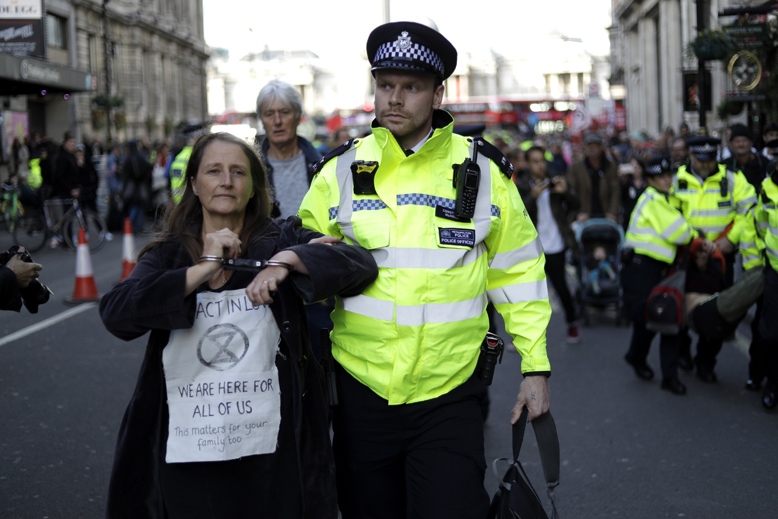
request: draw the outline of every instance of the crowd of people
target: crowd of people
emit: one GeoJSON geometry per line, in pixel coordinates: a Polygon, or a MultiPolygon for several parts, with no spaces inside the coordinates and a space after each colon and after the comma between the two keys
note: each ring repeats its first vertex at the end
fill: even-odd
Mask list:
{"type": "MultiPolygon", "coordinates": [[[[560,298],[568,325],[568,342],[579,342],[580,334],[572,298],[563,279],[564,265],[555,258],[566,249],[582,254],[579,244],[570,244],[570,228],[597,216],[620,223],[625,233],[621,278],[627,317],[633,324],[633,337],[625,358],[640,378],[651,380],[655,374],[645,360],[656,332],[646,328],[646,300],[653,288],[679,268],[686,271],[687,321],[700,338],[693,359],[689,332],[661,333],[662,388],[682,396],[688,390],[678,377],[678,369],[695,372],[701,381],[716,383],[715,362],[724,341],[730,338],[749,307],[755,304],[746,387],[748,391],[762,391],[762,403],[768,410],[777,407],[778,375],[775,355],[778,336],[772,328],[774,307],[764,303],[773,296],[763,292],[764,279],[773,279],[772,219],[775,210],[770,191],[776,178],[775,152],[778,145],[778,124],[767,124],[757,140],[747,126],[737,123],[727,128],[723,146],[718,138],[689,134],[685,124],[679,128],[678,137],[670,128],[653,140],[638,136],[631,140],[623,133],[608,140],[594,133],[584,138],[584,157],[577,161],[566,160],[568,173],[551,173],[553,160],[538,139],[521,155],[519,147],[507,153],[516,168],[515,181],[545,247],[547,276],[560,298]],[[706,300],[721,298],[741,309],[731,320],[722,319],[718,310],[696,308],[706,300]],[[742,279],[749,292],[738,286],[737,279],[742,279]]],[[[591,256],[583,261],[595,262],[591,256]]]]}
{"type": "MultiPolygon", "coordinates": [[[[778,406],[778,274],[778,180],[772,155],[778,150],[778,125],[766,126],[762,152],[747,126],[731,125],[722,148],[716,138],[690,135],[686,124],[657,136],[587,133],[580,142],[563,135],[526,135],[510,130],[487,132],[489,139],[469,137],[441,107],[446,81],[456,67],[457,51],[437,30],[411,22],[394,22],[374,29],[366,47],[376,82],[374,123],[369,134],[353,140],[346,130],[336,132],[326,153],[298,134],[303,102],[294,86],[274,80],[259,91],[256,112],[265,132],[254,147],[226,133],[207,133],[202,125],[183,127],[173,145],[78,143],[67,133],[60,147],[34,133],[27,149],[29,169],[16,168],[32,207],[49,198],[78,198],[93,206],[99,181],[91,158],[100,156],[113,211],[131,219],[134,231],[143,231],[149,211],[164,206],[159,234],[142,252],[133,274],[103,297],[99,312],[109,332],[126,341],[151,333],[137,388],[122,424],[109,491],[107,517],[235,517],[260,512],[273,517],[359,518],[485,517],[490,503],[485,489],[482,408],[486,395],[482,343],[489,326],[487,302],[499,312],[522,360],[522,378],[510,419],[515,424],[526,407],[531,421],[550,410],[545,332],[551,315],[547,279],[562,301],[569,343],[580,342],[579,309],[565,277],[571,260],[596,297],[620,281],[633,334],[625,359],[642,380],[655,377],[646,360],[655,333],[646,320],[646,296],[674,268],[687,268],[687,323],[700,337],[693,359],[688,331],[660,332],[661,388],[678,395],[687,393],[677,370],[694,370],[703,382],[716,383],[715,361],[723,342],[751,304],[757,303],[746,388],[760,392],[766,409],[778,406]],[[621,258],[600,242],[585,250],[577,246],[576,228],[602,220],[625,235],[621,258]],[[235,494],[235,486],[249,483],[256,491],[235,494]],[[335,359],[324,373],[317,359],[335,359]],[[231,267],[251,264],[259,273],[231,267]]],[[[14,258],[8,267],[25,287],[36,277],[41,265],[22,265],[14,258]]]]}

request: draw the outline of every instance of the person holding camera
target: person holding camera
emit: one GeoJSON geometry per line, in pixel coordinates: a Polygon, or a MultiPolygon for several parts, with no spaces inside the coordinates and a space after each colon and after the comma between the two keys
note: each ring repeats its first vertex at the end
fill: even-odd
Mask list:
{"type": "Polygon", "coordinates": [[[569,215],[578,210],[580,204],[577,196],[569,190],[564,176],[549,176],[547,169],[548,164],[545,158],[545,149],[534,145],[525,152],[527,162],[529,166],[528,175],[517,179],[517,187],[529,215],[536,227],[543,246],[546,259],[545,268],[546,275],[560,299],[564,310],[567,327],[567,342],[576,343],[580,341],[580,330],[573,298],[567,285],[565,274],[565,251],[569,248],[576,251],[576,241],[569,222],[569,215]]]}
{"type": "MultiPolygon", "coordinates": [[[[46,288],[38,283],[39,271],[43,268],[41,264],[32,262],[30,257],[23,247],[13,248],[0,256],[0,281],[0,309],[20,312],[23,301],[28,305],[32,302],[30,295],[34,298],[40,288],[46,288]],[[31,293],[31,289],[35,289],[36,294],[31,293]],[[30,261],[25,261],[28,257],[30,261]],[[30,303],[26,302],[30,298],[30,303]]],[[[31,314],[37,312],[37,303],[34,311],[30,310],[31,314]]]]}

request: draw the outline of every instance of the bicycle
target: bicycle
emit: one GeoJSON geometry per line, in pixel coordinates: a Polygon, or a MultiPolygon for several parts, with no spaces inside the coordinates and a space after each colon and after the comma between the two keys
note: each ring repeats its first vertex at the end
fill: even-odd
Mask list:
{"type": "Polygon", "coordinates": [[[107,237],[107,224],[101,215],[89,209],[81,208],[77,199],[54,199],[44,201],[43,214],[39,211],[28,211],[24,217],[19,219],[13,233],[14,240],[17,245],[23,246],[32,253],[41,249],[51,238],[61,238],[70,250],[77,251],[79,228],[84,228],[89,249],[93,252],[98,250],[105,244],[107,237]],[[52,224],[51,206],[66,206],[70,204],[70,208],[52,224]]]}
{"type": "Polygon", "coordinates": [[[0,202],[0,215],[2,215],[3,222],[6,228],[9,232],[13,232],[17,222],[24,214],[24,207],[19,199],[20,189],[15,182],[12,184],[4,184],[0,185],[2,192],[2,199],[0,202]]]}

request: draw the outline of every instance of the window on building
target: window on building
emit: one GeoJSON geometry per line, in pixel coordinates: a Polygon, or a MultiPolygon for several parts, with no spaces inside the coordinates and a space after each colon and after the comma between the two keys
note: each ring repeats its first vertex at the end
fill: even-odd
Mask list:
{"type": "Polygon", "coordinates": [[[92,74],[96,74],[98,71],[100,66],[98,62],[98,53],[99,43],[98,39],[96,35],[88,35],[88,44],[89,70],[92,74]]]}
{"type": "Polygon", "coordinates": [[[60,49],[67,49],[67,19],[51,14],[47,14],[46,22],[47,38],[47,46],[60,49]]]}

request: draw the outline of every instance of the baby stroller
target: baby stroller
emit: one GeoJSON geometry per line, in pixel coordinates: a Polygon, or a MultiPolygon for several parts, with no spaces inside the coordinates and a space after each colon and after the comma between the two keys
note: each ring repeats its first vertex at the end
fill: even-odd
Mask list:
{"type": "Polygon", "coordinates": [[[602,307],[615,304],[616,312],[616,324],[621,325],[623,313],[622,289],[620,281],[621,259],[621,251],[624,240],[624,231],[620,225],[608,219],[600,218],[585,221],[575,229],[575,236],[579,249],[579,263],[578,268],[580,279],[576,297],[584,325],[589,325],[589,315],[587,311],[587,305],[602,307]]]}

